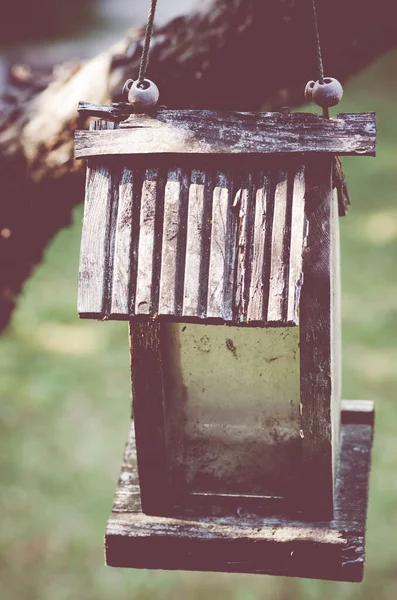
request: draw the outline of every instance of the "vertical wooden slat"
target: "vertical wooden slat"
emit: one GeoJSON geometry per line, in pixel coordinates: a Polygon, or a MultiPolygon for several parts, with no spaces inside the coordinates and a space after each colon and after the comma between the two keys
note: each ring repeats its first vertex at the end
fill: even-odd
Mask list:
{"type": "Polygon", "coordinates": [[[271,255],[271,262],[269,292],[267,315],[267,322],[278,322],[284,320],[284,309],[287,290],[286,279],[285,250],[285,245],[287,241],[288,229],[287,223],[288,187],[288,176],[286,171],[279,170],[274,196],[274,210],[272,228],[271,255]]]}
{"type": "Polygon", "coordinates": [[[224,312],[225,318],[229,321],[233,321],[235,309],[235,283],[237,254],[238,246],[237,242],[238,238],[238,209],[234,205],[235,191],[236,183],[231,174],[230,179],[230,189],[229,212],[229,235],[229,249],[226,262],[224,297],[224,312]]]}
{"type": "Polygon", "coordinates": [[[159,169],[157,177],[156,196],[155,233],[153,269],[153,276],[152,283],[153,287],[152,294],[152,306],[151,315],[157,315],[159,308],[160,284],[161,262],[163,238],[164,208],[165,189],[167,170],[161,169],[159,169]]]}
{"type": "Polygon", "coordinates": [[[138,258],[138,254],[140,234],[140,215],[142,190],[142,186],[145,174],[144,170],[137,168],[133,169],[132,209],[131,244],[130,282],[129,283],[129,316],[131,317],[135,316],[135,305],[137,286],[138,258]]]}
{"type": "Polygon", "coordinates": [[[128,317],[129,309],[129,295],[131,267],[131,249],[132,227],[133,179],[133,171],[125,166],[122,170],[119,188],[119,202],[115,232],[113,272],[111,303],[111,315],[128,317]]]}
{"type": "Polygon", "coordinates": [[[292,206],[291,231],[291,238],[289,258],[288,306],[287,307],[287,321],[298,325],[299,321],[298,313],[300,293],[302,282],[302,263],[303,241],[305,222],[304,202],[305,192],[305,183],[303,167],[298,167],[294,179],[292,206]]]}
{"type": "Polygon", "coordinates": [[[188,209],[188,199],[189,191],[190,173],[187,169],[183,168],[181,170],[181,186],[180,195],[179,218],[179,226],[177,243],[176,270],[175,292],[176,298],[176,315],[181,316],[183,312],[184,285],[186,262],[186,245],[187,231],[188,209]]]}
{"type": "Polygon", "coordinates": [[[232,318],[231,307],[230,303],[225,302],[225,293],[227,274],[228,261],[230,258],[230,201],[231,187],[230,174],[223,172],[217,172],[212,202],[212,222],[209,269],[207,306],[207,317],[223,318],[227,320],[232,318]]]}
{"type": "MultiPolygon", "coordinates": [[[[112,181],[112,172],[108,167],[104,166],[105,160],[100,164],[90,160],[87,167],[85,203],[80,255],[78,302],[78,314],[96,314],[101,316],[105,315],[105,308],[107,288],[108,270],[109,237],[110,233],[109,228],[113,188],[112,181]]],[[[105,121],[95,121],[90,124],[90,129],[115,129],[117,124],[105,121]]]]}
{"type": "Polygon", "coordinates": [[[199,316],[201,311],[201,292],[202,284],[201,275],[203,259],[205,199],[205,195],[206,171],[193,169],[191,176],[191,182],[189,190],[187,230],[185,272],[183,307],[183,316],[199,316]]]}
{"type": "Polygon", "coordinates": [[[256,191],[255,206],[255,216],[253,246],[252,271],[247,318],[248,321],[262,321],[264,316],[264,280],[265,274],[264,265],[265,261],[271,258],[265,256],[267,205],[269,193],[269,182],[267,174],[262,173],[260,183],[256,191]]]}
{"type": "Polygon", "coordinates": [[[164,200],[163,236],[161,260],[160,295],[159,296],[159,314],[168,315],[177,314],[178,309],[177,304],[178,251],[179,241],[181,235],[180,210],[182,186],[182,169],[178,168],[174,168],[169,170],[165,187],[164,200]]]}
{"type": "Polygon", "coordinates": [[[250,261],[250,248],[252,223],[253,193],[254,193],[252,177],[251,173],[247,173],[243,178],[240,189],[237,193],[235,199],[235,205],[239,207],[238,218],[236,269],[235,296],[235,311],[234,313],[236,321],[242,322],[246,321],[249,293],[251,268],[250,261]]]}
{"type": "Polygon", "coordinates": [[[169,499],[170,489],[165,426],[161,329],[162,325],[150,321],[130,323],[131,376],[132,380],[133,412],[137,451],[137,458],[142,509],[146,514],[157,515],[165,515],[169,513],[169,499]]]}
{"type": "Polygon", "coordinates": [[[330,237],[331,233],[332,157],[317,156],[306,160],[305,171],[305,211],[308,222],[307,244],[303,254],[303,282],[300,301],[300,354],[301,358],[300,381],[302,410],[301,425],[303,471],[302,475],[301,500],[311,514],[320,518],[332,518],[333,506],[332,430],[331,425],[332,364],[331,353],[331,250],[330,237]]]}
{"type": "Polygon", "coordinates": [[[159,174],[158,169],[147,169],[144,178],[142,186],[140,220],[137,274],[135,304],[135,314],[150,314],[153,309],[153,303],[155,255],[155,230],[156,208],[157,192],[159,181],[159,174]]]}

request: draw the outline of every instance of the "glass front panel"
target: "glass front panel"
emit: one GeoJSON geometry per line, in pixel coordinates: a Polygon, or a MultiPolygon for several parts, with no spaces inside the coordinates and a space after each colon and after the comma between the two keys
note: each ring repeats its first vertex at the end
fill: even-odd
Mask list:
{"type": "Polygon", "coordinates": [[[299,419],[300,383],[299,328],[240,328],[216,325],[168,324],[162,327],[165,339],[163,345],[167,350],[164,356],[167,438],[172,484],[176,490],[217,494],[236,494],[270,496],[288,496],[297,484],[301,459],[300,418],[299,419]]]}

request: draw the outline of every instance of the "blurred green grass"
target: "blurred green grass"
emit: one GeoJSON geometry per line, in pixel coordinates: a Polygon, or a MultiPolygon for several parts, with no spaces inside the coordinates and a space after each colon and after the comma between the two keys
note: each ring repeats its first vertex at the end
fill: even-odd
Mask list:
{"type": "Polygon", "coordinates": [[[103,567],[102,538],[116,483],[129,422],[130,398],[127,331],[124,323],[79,322],[75,311],[79,244],[82,210],[76,210],[74,226],[60,233],[47,251],[45,260],[27,283],[12,324],[0,341],[0,473],[1,526],[0,531],[0,596],[1,600],[128,599],[199,599],[207,597],[241,600],[334,598],[393,600],[397,595],[397,404],[394,397],[397,380],[397,281],[395,270],[397,259],[397,77],[397,51],[386,56],[348,83],[340,109],[344,112],[376,110],[378,122],[378,159],[352,158],[344,160],[353,205],[347,218],[341,221],[343,306],[344,392],[345,398],[370,398],[376,400],[377,411],[367,536],[367,563],[364,584],[357,585],[268,577],[174,572],[125,571],[103,567]]]}

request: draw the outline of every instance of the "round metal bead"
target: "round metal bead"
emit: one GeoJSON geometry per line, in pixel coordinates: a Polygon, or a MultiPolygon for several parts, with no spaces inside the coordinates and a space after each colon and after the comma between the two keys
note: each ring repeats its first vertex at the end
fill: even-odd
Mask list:
{"type": "Polygon", "coordinates": [[[315,81],[312,80],[307,83],[304,91],[304,95],[306,100],[310,101],[312,100],[312,96],[314,85],[315,87],[315,81]]]}
{"type": "Polygon", "coordinates": [[[152,81],[145,79],[141,85],[137,80],[133,82],[128,92],[128,101],[132,104],[141,109],[153,107],[156,105],[159,99],[159,91],[156,85],[152,81]]]}
{"type": "Polygon", "coordinates": [[[321,107],[326,108],[331,107],[337,105],[341,101],[343,94],[343,90],[342,86],[338,80],[331,78],[325,77],[322,84],[316,80],[312,93],[312,98],[315,103],[321,107]]]}

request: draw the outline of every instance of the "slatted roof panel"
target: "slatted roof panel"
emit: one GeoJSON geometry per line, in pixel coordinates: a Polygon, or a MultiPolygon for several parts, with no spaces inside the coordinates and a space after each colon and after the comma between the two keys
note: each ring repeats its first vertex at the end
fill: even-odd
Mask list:
{"type": "Polygon", "coordinates": [[[230,163],[213,156],[209,162],[170,156],[160,161],[146,156],[143,166],[134,156],[112,162],[109,157],[92,160],[88,167],[84,218],[80,262],[78,310],[81,317],[103,319],[163,318],[168,320],[227,323],[238,325],[298,325],[299,294],[302,281],[302,253],[305,231],[305,214],[304,207],[305,183],[303,159],[273,161],[264,157],[256,161],[230,163]]]}

